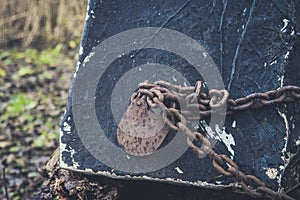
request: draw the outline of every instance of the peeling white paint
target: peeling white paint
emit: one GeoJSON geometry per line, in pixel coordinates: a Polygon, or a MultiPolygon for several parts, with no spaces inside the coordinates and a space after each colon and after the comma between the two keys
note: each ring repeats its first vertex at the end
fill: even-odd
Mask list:
{"type": "Polygon", "coordinates": [[[181,174],[185,173],[178,167],[177,167],[174,169],[178,172],[177,173],[181,174]]]}
{"type": "MultiPolygon", "coordinates": [[[[280,165],[279,168],[282,172],[285,170],[289,163],[290,158],[291,156],[289,152],[287,152],[288,140],[289,134],[290,132],[289,127],[289,123],[286,114],[282,112],[278,109],[277,110],[278,114],[281,116],[285,125],[286,132],[284,138],[283,137],[284,142],[284,146],[282,150],[281,151],[281,158],[283,161],[283,165],[280,165]]],[[[281,175],[277,176],[277,181],[279,185],[279,188],[281,188],[281,179],[282,175],[280,174],[281,175]]],[[[283,87],[284,75],[280,77],[280,87],[283,87]]]]}
{"type": "Polygon", "coordinates": [[[60,160],[59,164],[60,162],[60,167],[67,167],[69,166],[65,163],[64,162],[62,158],[62,153],[65,149],[66,151],[66,143],[62,143],[62,140],[63,132],[64,131],[60,130],[60,146],[59,144],[60,151],[59,160],[60,160]]]}
{"type": "Polygon", "coordinates": [[[199,124],[196,122],[192,122],[192,126],[195,130],[199,129],[199,124]]]}
{"type": "Polygon", "coordinates": [[[70,151],[69,151],[71,155],[73,166],[77,168],[80,166],[78,162],[76,162],[74,156],[73,155],[75,154],[75,150],[74,149],[70,149],[70,151]]]}
{"type": "Polygon", "coordinates": [[[221,141],[226,145],[227,149],[230,153],[231,155],[231,159],[233,159],[235,153],[233,149],[232,150],[232,146],[235,146],[235,141],[233,136],[231,135],[233,134],[228,133],[225,131],[225,127],[224,126],[222,130],[218,127],[220,126],[216,126],[216,129],[215,129],[219,137],[219,141],[221,141]]]}
{"type": "Polygon", "coordinates": [[[277,60],[275,60],[270,63],[271,66],[275,64],[277,64],[277,60]]]}
{"type": "Polygon", "coordinates": [[[70,166],[63,162],[60,162],[60,167],[66,169],[82,173],[90,174],[95,175],[95,174],[100,175],[102,175],[111,178],[118,179],[122,179],[129,180],[127,179],[136,180],[144,180],[160,182],[165,183],[177,183],[183,185],[197,186],[200,187],[205,188],[216,189],[233,188],[231,187],[237,188],[241,188],[241,186],[236,182],[228,184],[224,184],[223,185],[221,181],[216,181],[218,185],[217,185],[213,183],[209,183],[205,181],[197,181],[193,182],[185,181],[180,179],[168,178],[163,179],[159,178],[155,178],[144,175],[143,176],[139,176],[123,175],[125,176],[120,175],[107,171],[102,171],[94,172],[94,171],[90,169],[86,169],[82,170],[77,168],[72,168],[74,167],[70,166]]]}
{"type": "Polygon", "coordinates": [[[209,137],[224,143],[227,148],[227,149],[231,155],[230,156],[232,160],[233,158],[235,153],[233,149],[232,150],[232,146],[235,146],[235,141],[233,136],[231,135],[233,134],[228,133],[225,131],[225,127],[222,128],[222,131],[217,124],[215,127],[215,131],[213,131],[211,127],[204,121],[199,122],[203,125],[209,137]]]}
{"type": "MultiPolygon", "coordinates": [[[[209,183],[205,181],[201,181],[201,180],[193,182],[191,181],[187,181],[180,179],[170,178],[155,178],[144,175],[143,176],[125,175],[117,175],[117,174],[113,172],[116,170],[112,169],[111,171],[100,171],[96,172],[91,169],[87,168],[82,170],[83,169],[79,169],[79,165],[78,162],[74,162],[74,150],[68,150],[66,144],[64,143],[60,143],[60,167],[66,169],[82,173],[97,175],[101,175],[112,178],[116,179],[145,180],[160,182],[165,183],[175,183],[183,185],[198,186],[198,187],[215,189],[226,188],[234,187],[236,188],[240,188],[240,185],[236,182],[228,184],[224,184],[220,181],[216,181],[215,183],[209,183]],[[71,153],[71,158],[74,165],[71,166],[64,162],[62,158],[62,152],[65,152],[63,151],[67,151],[71,153]]],[[[179,174],[184,173],[179,167],[174,168],[179,174]]],[[[60,135],[62,136],[65,133],[61,131],[60,135]]]]}
{"type": "Polygon", "coordinates": [[[73,165],[72,167],[77,168],[80,166],[78,162],[76,162],[74,158],[75,150],[70,147],[68,149],[66,148],[67,146],[66,144],[62,142],[62,137],[65,131],[65,133],[71,133],[71,130],[70,125],[65,122],[64,123],[63,132],[61,129],[60,132],[60,166],[63,167],[69,166],[67,164],[63,162],[62,155],[63,150],[64,152],[68,152],[70,153],[73,165]]]}
{"type": "Polygon", "coordinates": [[[215,133],[209,125],[208,127],[208,124],[204,121],[199,122],[203,125],[209,137],[216,139],[218,139],[218,134],[215,133]]]}
{"type": "Polygon", "coordinates": [[[292,123],[292,129],[295,129],[295,125],[296,124],[292,123]]]}
{"type": "Polygon", "coordinates": [[[232,127],[235,128],[236,126],[236,121],[234,120],[232,124],[232,127]]]}
{"type": "Polygon", "coordinates": [[[81,62],[79,61],[77,61],[74,75],[76,78],[76,73],[77,73],[81,64],[81,62]]]}
{"type": "Polygon", "coordinates": [[[83,53],[83,48],[84,47],[80,46],[79,53],[79,55],[82,55],[83,53]]]}
{"type": "Polygon", "coordinates": [[[275,168],[264,168],[264,170],[266,171],[266,175],[270,178],[268,179],[275,179],[276,178],[278,174],[278,170],[275,168]]]}
{"type": "Polygon", "coordinates": [[[73,75],[73,78],[76,78],[79,68],[81,64],[82,63],[78,61],[76,64],[75,69],[75,71],[73,75]]]}
{"type": "Polygon", "coordinates": [[[71,132],[71,126],[65,121],[63,124],[62,130],[66,132],[71,132]]]}
{"type": "Polygon", "coordinates": [[[294,36],[295,34],[295,30],[292,30],[290,35],[294,36]]]}
{"type": "Polygon", "coordinates": [[[287,60],[290,54],[290,51],[288,51],[284,56],[285,62],[287,60]]]}
{"type": "Polygon", "coordinates": [[[248,8],[244,8],[243,13],[243,17],[246,15],[247,9],[248,8]]]}
{"type": "Polygon", "coordinates": [[[120,58],[125,55],[124,53],[119,55],[118,54],[118,58],[120,58]]]}
{"type": "Polygon", "coordinates": [[[89,11],[89,5],[87,5],[87,9],[85,21],[87,21],[89,18],[88,9],[89,11]]]}
{"type": "Polygon", "coordinates": [[[288,27],[289,20],[287,19],[283,19],[283,22],[284,24],[280,31],[283,33],[287,32],[286,31],[287,25],[288,27]]]}
{"type": "Polygon", "coordinates": [[[283,165],[280,165],[279,168],[282,172],[285,168],[283,165]]]}
{"type": "Polygon", "coordinates": [[[88,56],[87,55],[83,62],[84,64],[90,61],[90,60],[95,54],[95,52],[91,52],[88,56]]]}
{"type": "Polygon", "coordinates": [[[283,85],[284,79],[284,75],[280,76],[278,76],[278,81],[280,82],[281,88],[283,85]]]}
{"type": "MultiPolygon", "coordinates": [[[[279,166],[279,169],[283,171],[285,170],[289,163],[291,156],[292,156],[290,152],[287,152],[288,141],[289,133],[290,133],[288,120],[286,114],[282,112],[278,109],[277,108],[278,113],[283,119],[285,125],[286,131],[286,133],[283,139],[285,143],[283,148],[281,152],[282,152],[282,154],[281,159],[282,159],[284,164],[279,166]]],[[[281,174],[278,178],[279,187],[281,187],[281,174]]]]}

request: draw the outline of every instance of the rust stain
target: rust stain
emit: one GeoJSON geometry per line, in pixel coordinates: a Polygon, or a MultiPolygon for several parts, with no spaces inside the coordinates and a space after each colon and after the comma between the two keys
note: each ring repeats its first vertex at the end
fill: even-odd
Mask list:
{"type": "Polygon", "coordinates": [[[118,127],[117,134],[117,138],[119,145],[123,148],[126,153],[136,156],[144,156],[149,155],[155,152],[160,146],[164,140],[168,133],[170,129],[164,122],[160,114],[155,113],[152,109],[149,109],[146,101],[144,97],[137,97],[131,101],[130,105],[127,109],[122,118],[118,127]]]}

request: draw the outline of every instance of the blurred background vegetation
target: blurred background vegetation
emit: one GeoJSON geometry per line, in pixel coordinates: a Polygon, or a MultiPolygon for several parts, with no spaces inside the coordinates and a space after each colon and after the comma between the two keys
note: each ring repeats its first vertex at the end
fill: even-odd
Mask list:
{"type": "Polygon", "coordinates": [[[58,125],[64,111],[75,63],[76,63],[78,50],[86,13],[87,1],[75,0],[71,1],[63,0],[2,0],[0,10],[1,15],[0,20],[0,131],[0,199],[5,199],[7,194],[12,199],[27,199],[40,188],[44,180],[41,174],[43,165],[59,144],[59,129],[58,125]]]}
{"type": "Polygon", "coordinates": [[[64,0],[19,0],[2,0],[0,10],[1,15],[0,24],[1,33],[0,44],[3,47],[10,47],[15,46],[23,49],[32,46],[41,49],[57,44],[57,42],[66,43],[73,39],[77,39],[81,36],[83,24],[85,16],[87,1],[77,0],[70,1],[64,0]]]}

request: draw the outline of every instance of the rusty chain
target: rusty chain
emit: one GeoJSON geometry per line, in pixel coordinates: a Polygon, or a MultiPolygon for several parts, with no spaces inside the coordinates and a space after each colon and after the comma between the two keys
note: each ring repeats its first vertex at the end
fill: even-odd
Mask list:
{"type": "Polygon", "coordinates": [[[208,155],[215,169],[223,175],[228,176],[233,176],[238,182],[245,193],[255,198],[278,199],[283,199],[290,200],[295,199],[285,194],[277,192],[267,187],[263,181],[253,175],[248,175],[240,171],[237,164],[225,154],[219,154],[214,151],[212,146],[208,139],[202,134],[196,131],[190,130],[187,126],[187,121],[198,121],[204,119],[209,116],[214,112],[226,115],[238,111],[249,109],[256,109],[271,105],[276,105],[280,103],[288,103],[300,100],[300,87],[294,86],[285,86],[275,90],[268,91],[264,93],[254,93],[242,98],[234,99],[229,99],[229,92],[225,90],[210,89],[207,93],[203,92],[202,84],[199,80],[194,86],[184,87],[178,85],[174,85],[163,81],[157,81],[153,83],[146,81],[139,84],[139,88],[137,92],[132,95],[132,98],[139,96],[145,96],[148,106],[152,108],[159,107],[163,112],[163,120],[171,129],[176,131],[180,130],[187,135],[187,143],[190,148],[198,154],[202,156],[208,155]],[[198,142],[203,144],[199,147],[194,143],[198,142]],[[220,109],[225,106],[226,110],[220,109]]]}

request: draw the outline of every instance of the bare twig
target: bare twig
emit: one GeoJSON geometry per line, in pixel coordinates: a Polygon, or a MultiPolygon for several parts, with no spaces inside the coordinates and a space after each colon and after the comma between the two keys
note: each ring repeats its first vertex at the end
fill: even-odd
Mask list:
{"type": "Polygon", "coordinates": [[[4,166],[2,170],[3,182],[5,193],[6,199],[9,200],[10,199],[9,196],[7,187],[6,178],[6,174],[5,169],[6,169],[4,166]]]}

